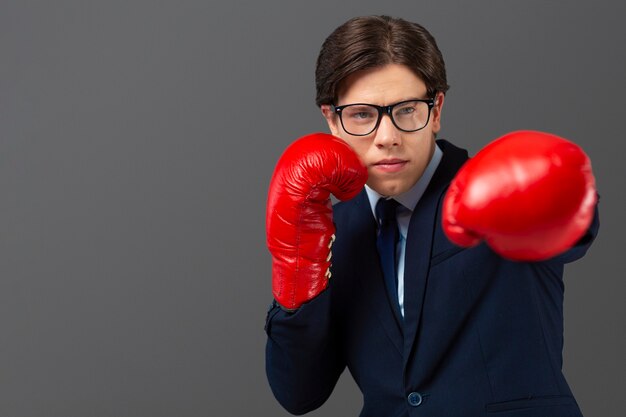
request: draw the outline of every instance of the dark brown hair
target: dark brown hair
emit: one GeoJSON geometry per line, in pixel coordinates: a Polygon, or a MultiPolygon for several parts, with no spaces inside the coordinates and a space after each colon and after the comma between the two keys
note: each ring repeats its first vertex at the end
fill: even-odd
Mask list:
{"type": "Polygon", "coordinates": [[[434,97],[438,91],[445,93],[448,89],[444,60],[433,36],[423,26],[402,19],[385,16],[366,16],[351,19],[340,26],[326,39],[322,46],[317,60],[315,76],[316,84],[316,105],[334,104],[342,81],[350,75],[358,71],[383,66],[390,63],[406,65],[425,83],[429,97],[434,97]]]}

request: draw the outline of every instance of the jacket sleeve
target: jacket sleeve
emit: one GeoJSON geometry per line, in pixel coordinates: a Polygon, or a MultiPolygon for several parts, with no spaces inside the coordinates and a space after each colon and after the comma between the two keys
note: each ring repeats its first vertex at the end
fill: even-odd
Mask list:
{"type": "Polygon", "coordinates": [[[337,344],[332,320],[331,305],[332,279],[327,289],[315,298],[292,313],[283,310],[273,301],[267,315],[265,330],[268,337],[266,347],[266,374],[274,396],[283,407],[292,414],[301,415],[320,407],[328,398],[333,390],[345,366],[345,361],[337,344]]]}

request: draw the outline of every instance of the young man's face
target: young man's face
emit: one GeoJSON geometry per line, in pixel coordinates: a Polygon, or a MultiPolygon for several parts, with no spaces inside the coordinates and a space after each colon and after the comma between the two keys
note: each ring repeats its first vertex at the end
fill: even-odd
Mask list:
{"type": "MultiPolygon", "coordinates": [[[[329,105],[323,105],[322,110],[332,134],[341,138],[351,145],[367,167],[369,176],[367,183],[372,189],[385,196],[394,196],[407,191],[416,183],[423,173],[434,151],[435,135],[440,129],[441,112],[444,98],[443,93],[438,93],[427,125],[422,129],[415,132],[404,132],[395,127],[388,115],[383,115],[377,130],[366,136],[354,136],[347,133],[342,126],[338,116],[334,113],[329,105]]],[[[387,106],[406,100],[427,98],[427,88],[423,81],[404,65],[390,64],[383,67],[358,72],[353,74],[344,81],[339,92],[337,106],[356,103],[363,103],[387,106]]]]}

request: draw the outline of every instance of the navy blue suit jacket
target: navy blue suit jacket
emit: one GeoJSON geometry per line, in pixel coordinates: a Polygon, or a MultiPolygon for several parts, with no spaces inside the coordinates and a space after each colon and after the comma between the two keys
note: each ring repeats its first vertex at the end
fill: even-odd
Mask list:
{"type": "Polygon", "coordinates": [[[466,249],[453,245],[445,236],[441,227],[441,206],[448,184],[468,157],[466,152],[440,139],[443,159],[411,217],[406,248],[405,281],[405,318],[401,316],[386,289],[376,249],[376,226],[365,191],[351,201],[334,205],[337,240],[333,247],[332,277],[328,289],[292,314],[274,304],[267,316],[266,371],[274,396],[292,414],[302,414],[321,406],[331,393],[341,373],[347,367],[364,395],[362,417],[410,416],[433,417],[566,417],[580,417],[581,413],[562,373],[563,323],[563,264],[582,257],[596,235],[598,227],[597,212],[593,224],[578,245],[558,257],[542,262],[515,262],[501,258],[484,244],[466,249]]]}

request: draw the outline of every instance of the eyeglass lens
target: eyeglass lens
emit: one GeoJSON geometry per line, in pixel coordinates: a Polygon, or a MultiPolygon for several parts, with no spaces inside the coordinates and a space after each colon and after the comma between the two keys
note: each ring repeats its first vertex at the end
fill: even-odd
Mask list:
{"type": "MultiPolygon", "coordinates": [[[[375,128],[379,118],[379,109],[373,106],[364,104],[347,105],[341,112],[342,123],[344,128],[348,133],[358,135],[363,135],[371,133],[375,128]]],[[[393,122],[400,130],[413,131],[421,129],[427,124],[429,116],[429,108],[428,104],[422,101],[408,101],[397,105],[393,107],[391,114],[393,122]]]]}

